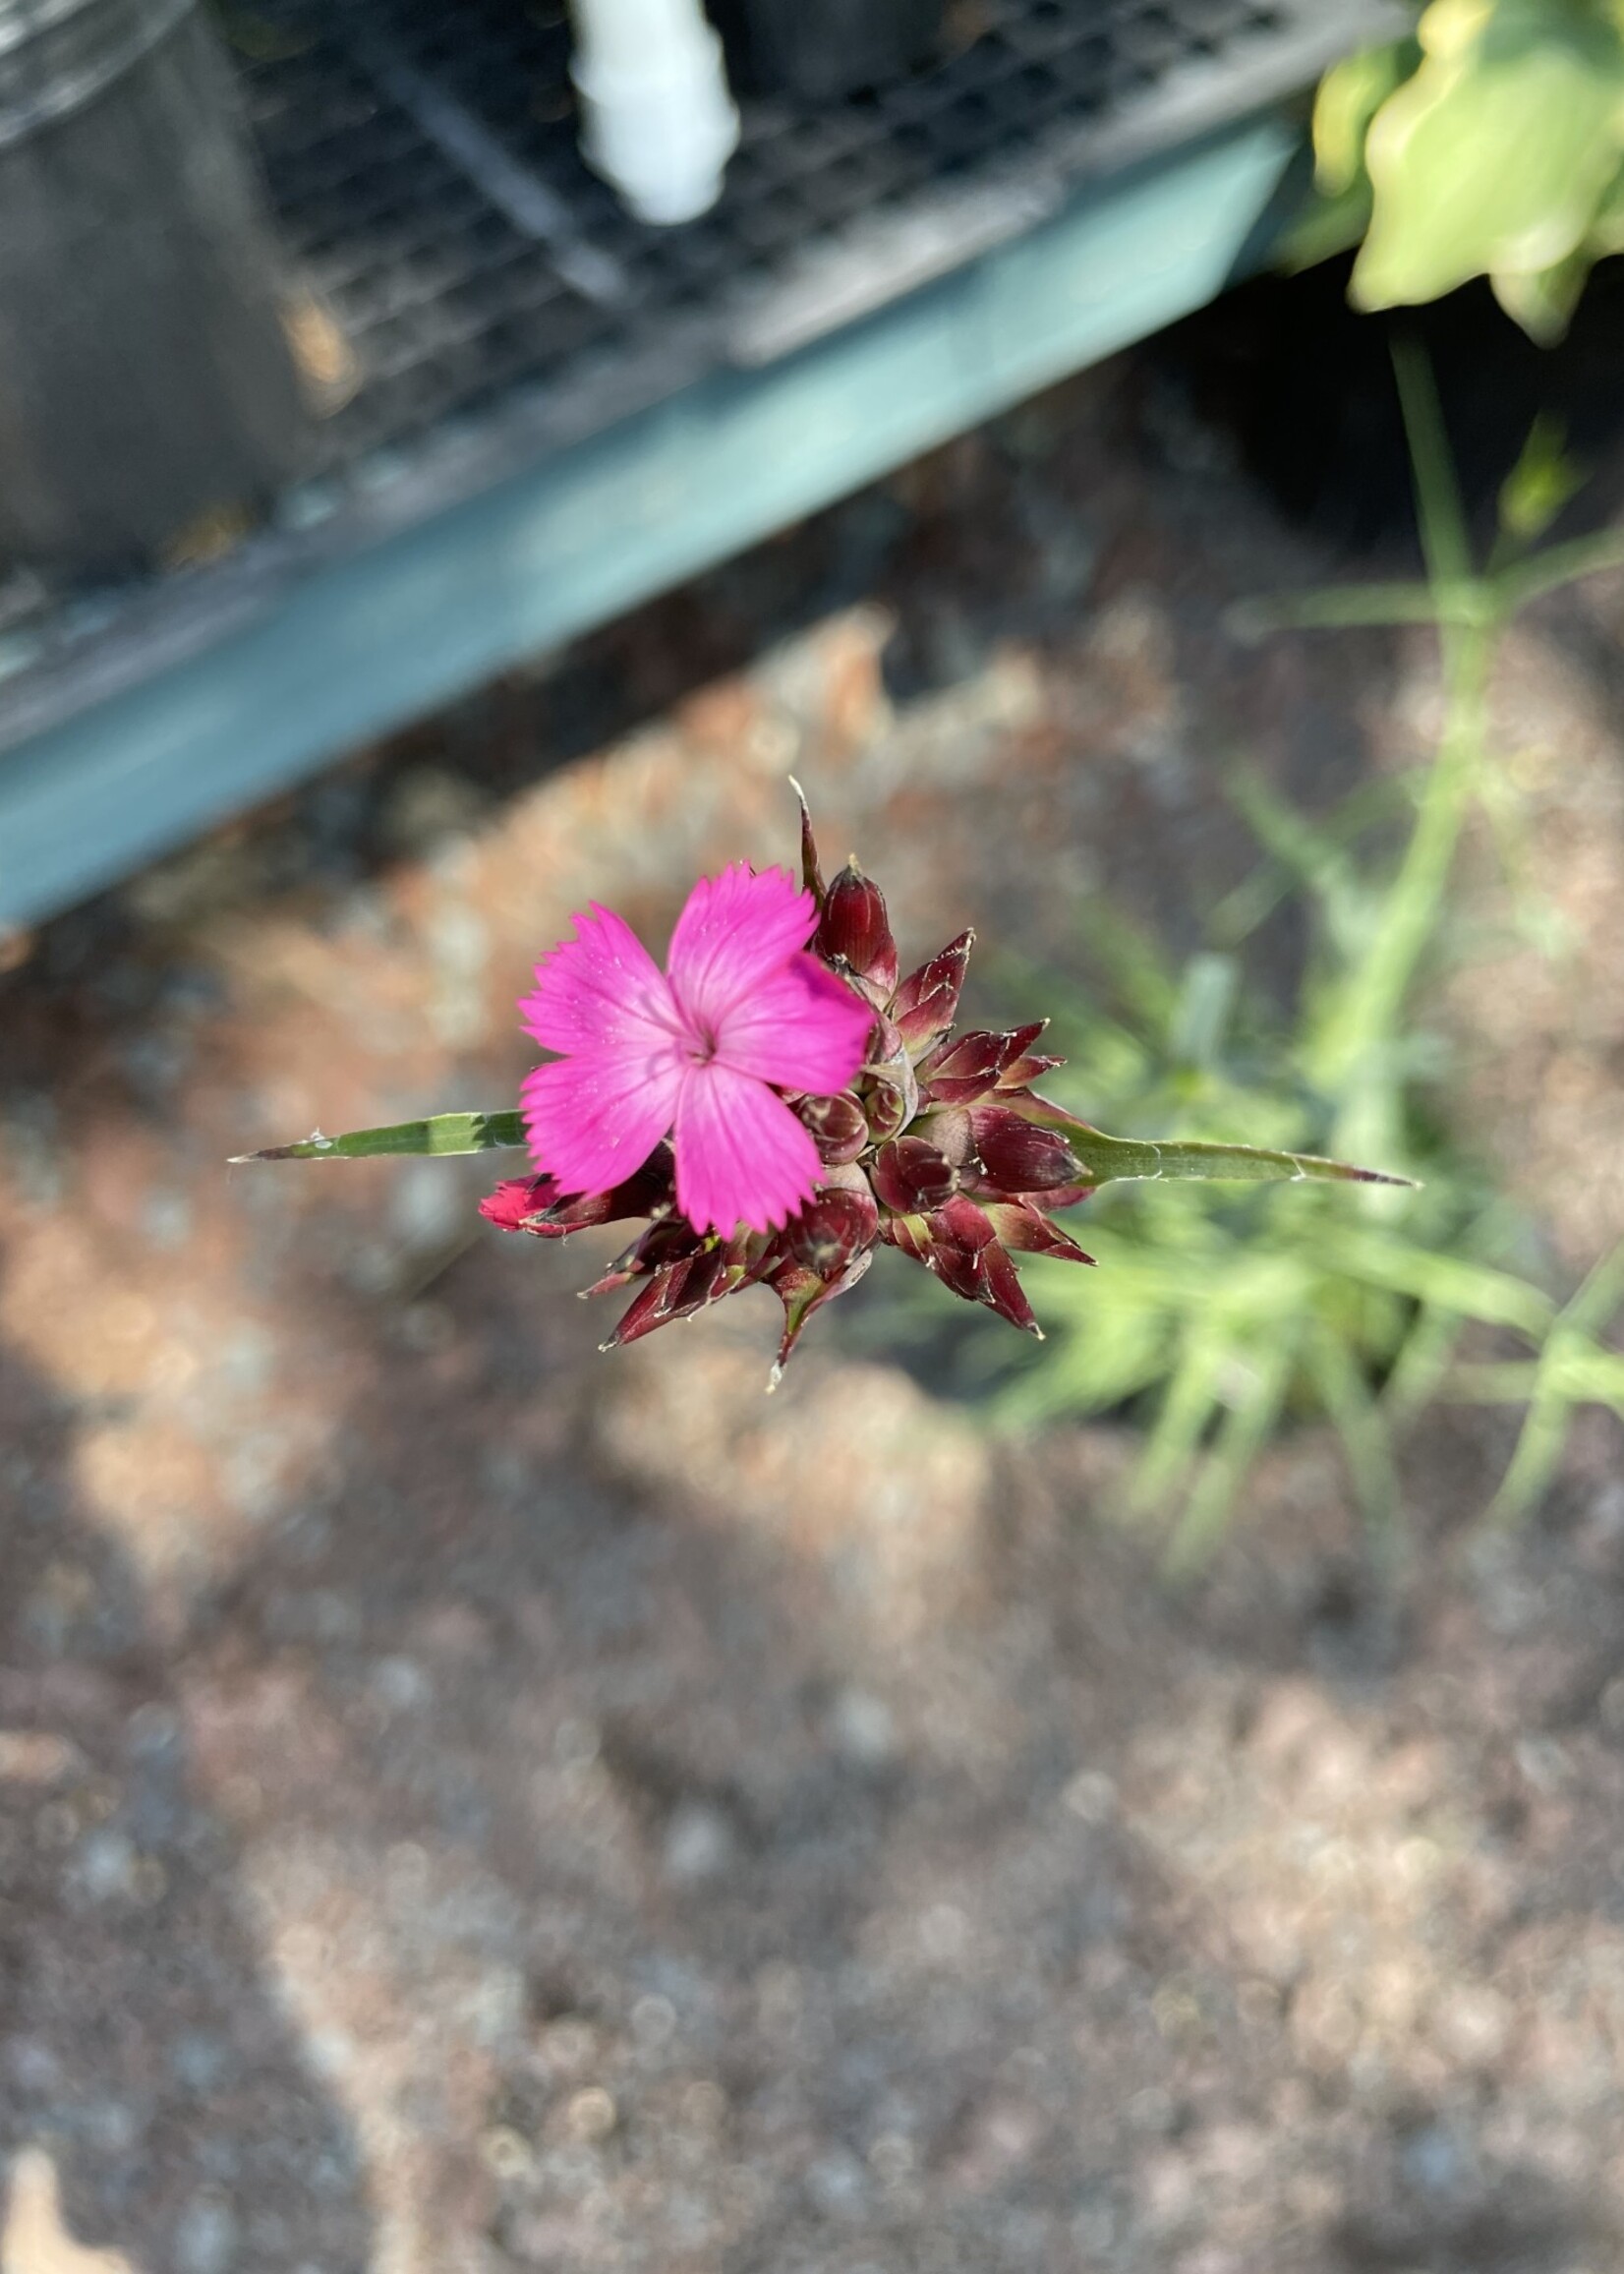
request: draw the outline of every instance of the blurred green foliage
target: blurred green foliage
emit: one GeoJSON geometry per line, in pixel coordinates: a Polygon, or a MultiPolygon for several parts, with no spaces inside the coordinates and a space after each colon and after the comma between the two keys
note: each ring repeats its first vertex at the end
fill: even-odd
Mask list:
{"type": "Polygon", "coordinates": [[[1624,0],[1429,0],[1413,37],[1349,57],[1325,74],[1314,112],[1315,174],[1322,202],[1293,248],[1299,262],[1363,236],[1350,291],[1356,306],[1375,309],[1433,300],[1478,275],[1487,275],[1503,308],[1537,341],[1552,341],[1564,332],[1595,260],[1624,249],[1624,0]]]}
{"type": "MultiPolygon", "coordinates": [[[[1020,972],[1019,998],[1062,1002],[1054,1038],[1071,1063],[1047,1082],[1075,1111],[1131,1136],[1174,1124],[1199,1137],[1373,1160],[1422,1180],[1418,1192],[1293,1187],[1215,1197],[1202,1189],[1145,1184],[1099,1195],[1074,1227],[1102,1267],[1086,1276],[1031,1265],[1046,1347],[1009,1358],[990,1336],[971,1353],[995,1415],[1008,1424],[1127,1410],[1145,1425],[1126,1499],[1144,1518],[1170,1511],[1169,1564],[1195,1565],[1221,1533],[1254,1459],[1295,1419],[1332,1426],[1374,1538],[1397,1545],[1397,1448],[1403,1428],[1434,1397],[1526,1405],[1526,1420],[1493,1512],[1506,1520],[1530,1510],[1551,1481],[1575,1405],[1600,1401],[1624,1416],[1624,1357],[1603,1339],[1624,1295],[1623,1248],[1563,1307],[1540,1282],[1538,1235],[1453,1141],[1436,1107],[1447,1063],[1443,1043],[1416,1024],[1417,987],[1444,962],[1451,878],[1462,828],[1479,803],[1507,828],[1503,776],[1486,734],[1485,692],[1496,644],[1509,618],[1534,595],[1624,558],[1624,533],[1530,553],[1572,491],[1574,477],[1549,427],[1537,428],[1501,495],[1501,534],[1487,564],[1474,565],[1429,373],[1418,356],[1400,354],[1399,372],[1428,570],[1425,584],[1346,587],[1244,613],[1249,637],[1283,626],[1434,622],[1440,641],[1448,711],[1439,749],[1413,781],[1365,786],[1325,820],[1310,820],[1245,772],[1229,786],[1264,855],[1258,869],[1209,914],[1203,946],[1181,966],[1103,901],[1081,917],[1090,988],[1020,972]],[[1306,915],[1310,947],[1296,999],[1279,1006],[1244,983],[1241,949],[1258,925],[1288,899],[1306,915]]],[[[1542,949],[1560,947],[1548,912],[1522,900],[1519,916],[1542,949]]]]}

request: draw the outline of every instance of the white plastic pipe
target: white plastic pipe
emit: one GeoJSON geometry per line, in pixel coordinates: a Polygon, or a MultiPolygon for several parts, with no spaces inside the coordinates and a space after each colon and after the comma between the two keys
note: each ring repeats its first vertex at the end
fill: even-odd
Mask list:
{"type": "Polygon", "coordinates": [[[588,163],[614,189],[638,219],[664,225],[683,222],[708,210],[720,195],[725,166],[738,140],[738,115],[729,95],[720,39],[703,15],[700,0],[571,0],[576,36],[571,73],[581,103],[581,146],[588,163]]]}

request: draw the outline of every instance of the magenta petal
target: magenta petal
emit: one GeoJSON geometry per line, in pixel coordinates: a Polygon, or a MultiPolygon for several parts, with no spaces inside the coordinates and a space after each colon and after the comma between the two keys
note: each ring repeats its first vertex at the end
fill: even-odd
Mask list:
{"type": "Polygon", "coordinates": [[[551,950],[536,966],[537,987],[519,1006],[525,1028],[546,1048],[561,1052],[601,1053],[623,1047],[650,1049],[674,1037],[679,1021],[668,983],[629,926],[617,915],[594,903],[590,912],[573,917],[577,935],[551,950]]]}
{"type": "Polygon", "coordinates": [[[784,870],[774,868],[756,875],[745,863],[735,863],[715,880],[701,879],[694,887],[673,930],[667,961],[670,986],[681,1010],[693,1026],[715,1033],[732,1010],[807,943],[818,918],[811,895],[799,889],[784,870]]]}
{"type": "Polygon", "coordinates": [[[775,973],[761,978],[722,1020],[716,1036],[717,1057],[731,1070],[783,1087],[828,1097],[845,1088],[863,1062],[875,1016],[872,1006],[811,955],[798,954],[775,973]]]}
{"type": "Polygon", "coordinates": [[[521,1103],[533,1161],[566,1193],[599,1193],[618,1185],[639,1169],[672,1125],[682,1080],[682,1062],[674,1043],[661,1052],[584,1053],[537,1067],[521,1083],[521,1103]]]}
{"type": "Polygon", "coordinates": [[[821,1171],[816,1145],[802,1124],[764,1083],[715,1062],[687,1071],[677,1108],[674,1142],[677,1203],[682,1215],[697,1229],[730,1234],[741,1221],[757,1232],[783,1225],[812,1194],[821,1171]]]}

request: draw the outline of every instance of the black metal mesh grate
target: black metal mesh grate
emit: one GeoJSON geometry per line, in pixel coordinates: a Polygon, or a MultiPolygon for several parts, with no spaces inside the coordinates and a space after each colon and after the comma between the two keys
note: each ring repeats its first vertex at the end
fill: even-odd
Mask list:
{"type": "Polygon", "coordinates": [[[626,407],[629,371],[644,367],[640,398],[726,357],[731,325],[817,250],[863,233],[932,195],[1040,157],[1054,136],[1149,103],[1174,73],[1237,74],[1302,13],[1264,0],[987,0],[957,15],[959,43],[934,67],[841,104],[800,108],[781,99],[745,101],[743,140],[715,211],[681,230],[654,230],[631,219],[578,158],[563,10],[506,0],[351,0],[348,6],[277,3],[255,16],[251,109],[286,236],[307,279],[336,320],[358,359],[359,391],[325,426],[325,456],[332,470],[410,445],[447,420],[482,415],[517,388],[567,388],[581,426],[626,407]],[[503,210],[503,168],[513,165],[534,188],[525,211],[503,210]]]}
{"type": "Polygon", "coordinates": [[[203,644],[313,560],[359,549],[731,363],[757,364],[892,298],[1039,220],[1080,177],[1143,158],[1307,87],[1332,56],[1395,27],[1394,0],[947,0],[943,48],[935,64],[843,102],[741,99],[742,140],[714,211],[676,230],[639,225],[579,159],[564,0],[234,0],[218,17],[234,50],[311,337],[334,380],[312,470],[276,502],[270,527],[215,561],[65,597],[0,561],[0,743],[27,733],[203,644]]]}

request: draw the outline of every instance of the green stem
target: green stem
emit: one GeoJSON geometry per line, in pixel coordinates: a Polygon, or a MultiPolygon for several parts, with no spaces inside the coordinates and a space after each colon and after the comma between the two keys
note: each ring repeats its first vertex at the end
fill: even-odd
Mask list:
{"type": "Polygon", "coordinates": [[[1473,800],[1483,746],[1489,672],[1501,625],[1497,615],[1471,626],[1441,628],[1448,721],[1438,756],[1421,788],[1416,821],[1398,870],[1382,901],[1367,948],[1350,977],[1336,1016],[1329,1020],[1311,1072],[1327,1094],[1344,1100],[1336,1125],[1335,1150],[1389,1137],[1387,1129],[1369,1127],[1376,1095],[1389,1099],[1392,1078],[1372,1083],[1362,1078],[1397,1032],[1421,961],[1437,930],[1462,831],[1473,800]]]}

